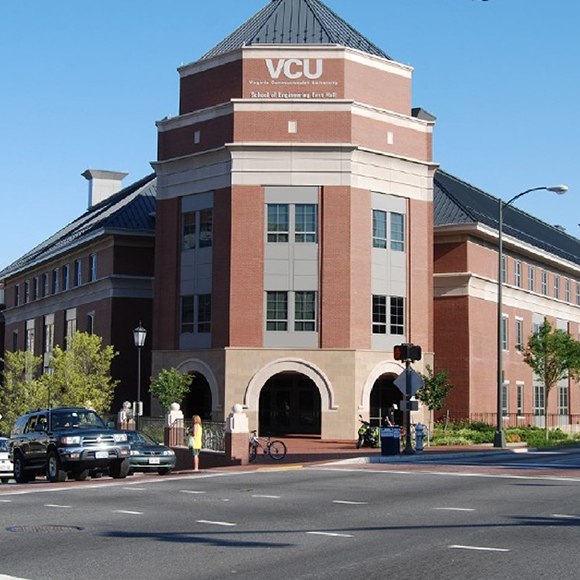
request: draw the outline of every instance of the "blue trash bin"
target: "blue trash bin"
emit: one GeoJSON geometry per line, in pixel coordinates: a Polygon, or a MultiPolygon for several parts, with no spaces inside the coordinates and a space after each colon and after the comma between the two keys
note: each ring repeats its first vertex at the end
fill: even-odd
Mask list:
{"type": "Polygon", "coordinates": [[[385,428],[381,428],[381,455],[385,456],[400,455],[400,427],[387,427],[385,428]]]}

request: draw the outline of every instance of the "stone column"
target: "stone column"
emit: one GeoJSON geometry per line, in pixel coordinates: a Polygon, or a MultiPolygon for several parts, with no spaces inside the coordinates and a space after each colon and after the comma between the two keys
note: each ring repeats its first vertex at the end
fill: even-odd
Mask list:
{"type": "Polygon", "coordinates": [[[184,440],[185,435],[184,420],[184,416],[178,403],[172,403],[170,411],[167,412],[165,416],[164,443],[170,447],[180,447],[185,445],[184,440]]]}
{"type": "Polygon", "coordinates": [[[225,436],[225,454],[226,462],[231,465],[247,465],[249,461],[249,423],[246,414],[242,412],[243,406],[238,403],[231,408],[233,412],[229,414],[226,421],[225,436]]]}

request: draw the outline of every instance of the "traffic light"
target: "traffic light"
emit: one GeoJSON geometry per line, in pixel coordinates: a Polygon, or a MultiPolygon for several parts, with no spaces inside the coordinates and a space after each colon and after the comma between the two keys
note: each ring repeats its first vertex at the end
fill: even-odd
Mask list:
{"type": "Polygon", "coordinates": [[[394,347],[394,356],[395,360],[402,361],[416,361],[421,360],[422,353],[420,345],[416,345],[409,343],[403,343],[394,347]]]}

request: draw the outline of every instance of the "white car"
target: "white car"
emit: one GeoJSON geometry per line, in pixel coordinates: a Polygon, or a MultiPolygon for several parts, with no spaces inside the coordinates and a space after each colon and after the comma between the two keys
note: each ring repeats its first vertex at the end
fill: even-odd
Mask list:
{"type": "Polygon", "coordinates": [[[6,438],[0,437],[0,479],[3,483],[7,483],[9,479],[13,478],[13,465],[10,459],[8,447],[8,439],[6,438]]]}

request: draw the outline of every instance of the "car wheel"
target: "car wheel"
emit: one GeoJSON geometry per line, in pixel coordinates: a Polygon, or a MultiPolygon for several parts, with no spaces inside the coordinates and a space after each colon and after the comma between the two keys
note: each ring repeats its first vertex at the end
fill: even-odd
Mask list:
{"type": "Polygon", "coordinates": [[[173,468],[167,467],[163,468],[158,468],[158,470],[157,470],[159,475],[166,475],[170,473],[171,473],[172,469],[173,468]]]}
{"type": "Polygon", "coordinates": [[[73,478],[78,481],[82,481],[86,480],[89,474],[89,469],[84,469],[86,470],[77,471],[73,472],[73,478]]]}
{"type": "Polygon", "coordinates": [[[22,455],[19,453],[15,454],[13,467],[14,471],[14,478],[17,483],[26,483],[29,481],[29,477],[25,470],[25,464],[22,455]]]}
{"type": "Polygon", "coordinates": [[[57,452],[53,449],[54,450],[49,451],[47,458],[47,478],[52,482],[64,482],[67,476],[67,472],[63,470],[62,471],[60,459],[57,452]]]}
{"type": "Polygon", "coordinates": [[[130,468],[130,462],[129,457],[125,459],[119,460],[112,462],[109,468],[109,473],[114,479],[126,478],[129,472],[130,468]]]}
{"type": "Polygon", "coordinates": [[[6,477],[2,477],[1,480],[1,482],[5,484],[8,483],[10,478],[6,477]]]}

